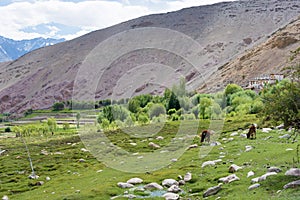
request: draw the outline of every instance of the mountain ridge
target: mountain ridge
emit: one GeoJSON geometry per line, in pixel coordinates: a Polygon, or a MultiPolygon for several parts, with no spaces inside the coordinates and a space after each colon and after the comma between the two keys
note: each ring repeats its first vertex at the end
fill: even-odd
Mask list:
{"type": "MultiPolygon", "coordinates": [[[[93,64],[100,62],[99,66],[95,68],[99,72],[87,71],[86,73],[100,78],[94,92],[94,98],[99,99],[114,98],[118,99],[146,93],[161,94],[166,87],[172,87],[182,76],[186,78],[189,89],[196,90],[209,80],[219,68],[248,49],[266,41],[268,36],[297,18],[300,14],[300,9],[296,0],[276,1],[278,0],[256,1],[251,0],[222,3],[206,6],[194,7],[170,13],[145,16],[87,34],[78,38],[34,51],[27,54],[21,58],[0,67],[0,112],[9,112],[20,113],[27,109],[43,109],[51,107],[54,102],[70,100],[76,96],[76,90],[74,93],[74,85],[80,76],[79,71],[84,68],[91,52],[110,39],[114,45],[107,47],[117,47],[121,44],[130,50],[128,53],[120,55],[107,66],[101,66],[101,60],[94,60],[93,64]],[[183,51],[178,56],[175,52],[158,49],[145,49],[134,50],[135,41],[140,41],[140,45],[153,44],[148,41],[151,35],[144,35],[121,43],[116,38],[123,35],[130,37],[127,33],[137,33],[134,31],[146,31],[150,29],[158,31],[162,29],[180,33],[194,41],[198,44],[199,48],[183,51]],[[184,59],[186,55],[194,55],[194,63],[190,63],[184,59]]],[[[175,43],[169,49],[182,45],[183,49],[187,48],[184,43],[175,43]]],[[[89,79],[82,79],[82,88],[89,79]]],[[[163,39],[161,43],[166,45],[167,40],[163,39]]],[[[86,93],[91,91],[80,91],[86,93]]]]}

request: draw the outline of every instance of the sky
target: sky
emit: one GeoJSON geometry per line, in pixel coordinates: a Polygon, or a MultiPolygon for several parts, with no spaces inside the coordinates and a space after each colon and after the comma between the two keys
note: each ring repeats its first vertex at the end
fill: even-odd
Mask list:
{"type": "Polygon", "coordinates": [[[0,0],[0,35],[15,40],[30,39],[38,37],[51,38],[64,38],[68,40],[99,29],[107,27],[132,19],[149,14],[162,13],[178,10],[188,7],[211,4],[220,2],[225,0],[0,0]]]}

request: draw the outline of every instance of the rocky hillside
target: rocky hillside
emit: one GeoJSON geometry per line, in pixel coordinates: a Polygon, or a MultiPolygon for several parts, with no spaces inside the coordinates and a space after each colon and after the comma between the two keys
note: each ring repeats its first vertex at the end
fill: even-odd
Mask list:
{"type": "Polygon", "coordinates": [[[59,43],[64,41],[64,39],[56,39],[46,38],[48,39],[42,38],[36,38],[28,40],[22,40],[18,41],[10,39],[0,36],[0,62],[2,62],[11,61],[16,59],[29,52],[39,48],[59,43]]]}
{"type": "Polygon", "coordinates": [[[222,66],[219,67],[217,71],[213,73],[205,84],[200,87],[199,91],[214,92],[223,88],[230,83],[235,83],[245,87],[248,85],[249,80],[251,80],[266,74],[266,75],[274,73],[277,74],[282,74],[285,67],[298,64],[300,63],[300,17],[298,19],[292,22],[285,27],[272,34],[267,41],[255,47],[248,50],[231,61],[222,66]]]}
{"type": "Polygon", "coordinates": [[[98,99],[112,98],[119,99],[143,93],[151,93],[160,94],[166,87],[170,87],[181,77],[185,77],[188,82],[189,89],[193,90],[202,87],[203,83],[208,83],[208,77],[212,80],[222,67],[226,63],[242,54],[245,50],[250,49],[266,41],[271,34],[295,20],[300,14],[299,0],[250,0],[221,3],[213,5],[189,8],[169,13],[145,16],[101,30],[93,32],[73,40],[61,43],[34,51],[13,62],[0,65],[0,113],[4,111],[18,113],[30,108],[37,109],[49,108],[56,101],[68,100],[78,96],[87,100],[94,96],[98,99]]]}

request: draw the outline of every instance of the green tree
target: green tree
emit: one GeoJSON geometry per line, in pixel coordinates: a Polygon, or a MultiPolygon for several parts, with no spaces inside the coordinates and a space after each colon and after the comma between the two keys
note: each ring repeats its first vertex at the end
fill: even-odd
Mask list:
{"type": "Polygon", "coordinates": [[[49,130],[52,134],[56,131],[57,127],[57,123],[55,118],[48,118],[47,121],[47,123],[49,130]]]}
{"type": "Polygon", "coordinates": [[[139,111],[140,107],[140,102],[136,99],[132,98],[134,99],[130,99],[128,103],[128,110],[132,112],[133,113],[137,113],[139,111]]]}
{"type": "Polygon", "coordinates": [[[149,123],[150,120],[149,119],[148,115],[144,113],[140,113],[138,117],[138,120],[140,124],[145,124],[149,123]]]}
{"type": "Polygon", "coordinates": [[[60,111],[64,109],[65,107],[64,103],[60,102],[55,102],[52,107],[52,110],[55,111],[60,111]]]}
{"type": "Polygon", "coordinates": [[[101,127],[105,130],[107,130],[109,127],[110,123],[108,119],[104,118],[101,123],[101,127]]]}
{"type": "Polygon", "coordinates": [[[169,100],[167,104],[167,110],[173,109],[173,108],[177,110],[181,109],[180,108],[180,104],[178,99],[174,92],[172,92],[169,100]]]}
{"type": "Polygon", "coordinates": [[[208,109],[212,104],[212,100],[210,98],[204,97],[203,99],[202,97],[199,105],[199,113],[203,120],[204,119],[206,118],[205,116],[206,112],[208,109]]]}
{"type": "Polygon", "coordinates": [[[150,107],[149,114],[151,120],[153,117],[157,117],[161,115],[165,115],[166,113],[166,111],[165,107],[161,104],[154,104],[150,107]]]}

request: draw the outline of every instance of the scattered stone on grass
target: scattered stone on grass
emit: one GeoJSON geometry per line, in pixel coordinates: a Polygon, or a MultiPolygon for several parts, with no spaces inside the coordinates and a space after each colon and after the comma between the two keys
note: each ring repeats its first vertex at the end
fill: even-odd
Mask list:
{"type": "Polygon", "coordinates": [[[81,151],[85,152],[89,152],[90,151],[84,148],[81,148],[81,151]]]}
{"type": "Polygon", "coordinates": [[[163,187],[157,183],[153,182],[151,183],[150,183],[144,186],[144,189],[151,190],[163,190],[163,187]]]}
{"type": "Polygon", "coordinates": [[[276,172],[267,172],[267,173],[259,177],[254,178],[250,181],[253,183],[261,182],[262,181],[266,180],[268,176],[274,175],[278,175],[277,174],[276,172]]]}
{"type": "Polygon", "coordinates": [[[211,187],[206,190],[203,194],[203,197],[206,197],[217,194],[221,189],[221,187],[222,183],[221,183],[217,186],[211,187]]]}
{"type": "Polygon", "coordinates": [[[229,172],[232,173],[236,172],[241,169],[243,168],[235,164],[232,164],[229,168],[229,172]]]}
{"type": "Polygon", "coordinates": [[[232,174],[226,177],[221,178],[218,180],[224,183],[228,183],[239,180],[241,179],[234,174],[232,174]]]}
{"type": "Polygon", "coordinates": [[[131,142],[130,145],[135,146],[137,146],[137,143],[131,142]]]}
{"type": "Polygon", "coordinates": [[[164,140],[164,137],[160,136],[158,136],[157,135],[156,140],[164,140]]]}
{"type": "Polygon", "coordinates": [[[216,141],[213,142],[209,145],[212,146],[220,146],[222,144],[220,142],[216,141]]]}
{"type": "Polygon", "coordinates": [[[172,179],[165,179],[162,181],[162,185],[167,187],[171,187],[173,185],[179,185],[179,184],[176,180],[172,179]]]}
{"type": "Polygon", "coordinates": [[[36,184],[36,186],[42,186],[44,183],[44,181],[38,181],[36,184]]]}
{"type": "Polygon", "coordinates": [[[264,139],[264,140],[268,140],[272,138],[273,138],[273,136],[269,136],[265,138],[264,139]]]}
{"type": "Polygon", "coordinates": [[[152,142],[151,141],[148,145],[149,147],[156,148],[156,149],[160,148],[160,146],[152,142]]]}
{"type": "Polygon", "coordinates": [[[244,147],[246,148],[245,152],[248,152],[252,150],[253,148],[254,147],[248,145],[244,147]]]}
{"type": "Polygon", "coordinates": [[[125,198],[132,199],[136,198],[136,196],[132,194],[130,194],[122,196],[125,198]]]}
{"type": "Polygon", "coordinates": [[[39,177],[39,176],[35,174],[32,174],[27,177],[30,179],[38,179],[39,177]]]}
{"type": "Polygon", "coordinates": [[[46,177],[46,179],[45,177],[46,181],[50,181],[51,180],[50,177],[46,177]]]}
{"type": "Polygon", "coordinates": [[[177,162],[177,160],[178,159],[175,158],[171,159],[171,162],[177,162]]]}
{"type": "Polygon", "coordinates": [[[125,188],[131,188],[135,186],[129,183],[120,182],[116,184],[119,185],[117,186],[124,189],[125,188]]]}
{"type": "Polygon", "coordinates": [[[241,133],[240,136],[242,138],[247,138],[247,135],[243,133],[241,133]]]}
{"type": "Polygon", "coordinates": [[[287,148],[286,151],[293,151],[293,149],[291,148],[287,148]]]}
{"type": "Polygon", "coordinates": [[[275,172],[278,173],[283,171],[279,168],[277,167],[276,167],[271,167],[267,169],[267,172],[275,172]]]}
{"type": "Polygon", "coordinates": [[[300,169],[298,168],[293,168],[289,169],[288,171],[286,171],[285,175],[290,176],[300,176],[300,169]]]}
{"type": "Polygon", "coordinates": [[[264,133],[268,133],[273,129],[269,128],[262,128],[262,132],[264,133]]]}
{"type": "Polygon", "coordinates": [[[292,136],[288,134],[286,134],[282,136],[279,136],[280,139],[288,139],[292,136]]]}
{"type": "Polygon", "coordinates": [[[162,196],[167,200],[175,200],[179,199],[179,195],[174,193],[169,192],[167,193],[166,193],[162,196]]]}
{"type": "Polygon", "coordinates": [[[79,162],[85,162],[85,159],[82,159],[82,158],[77,161],[79,162]]]}
{"type": "Polygon", "coordinates": [[[222,159],[219,159],[211,161],[207,161],[201,164],[203,165],[201,167],[203,168],[207,166],[215,166],[216,163],[222,162],[222,159]]]}
{"type": "Polygon", "coordinates": [[[238,134],[238,132],[234,132],[230,134],[231,137],[239,135],[238,134]]]}
{"type": "Polygon", "coordinates": [[[132,178],[128,180],[127,183],[135,185],[133,184],[139,184],[143,182],[143,180],[139,178],[132,178]]]}
{"type": "Polygon", "coordinates": [[[175,185],[173,185],[169,188],[168,189],[167,191],[173,193],[177,193],[182,192],[182,190],[179,186],[175,185]]]}
{"type": "Polygon", "coordinates": [[[257,188],[261,186],[260,185],[259,183],[256,183],[248,187],[248,190],[252,190],[257,188]]]}
{"type": "Polygon", "coordinates": [[[188,171],[185,175],[183,180],[186,182],[189,182],[192,178],[192,174],[189,172],[188,171]]]}
{"type": "Polygon", "coordinates": [[[249,171],[247,175],[247,179],[248,178],[255,175],[256,174],[252,171],[249,171]]]}
{"type": "Polygon", "coordinates": [[[2,198],[2,200],[9,200],[9,197],[6,195],[5,194],[2,198]]]}
{"type": "Polygon", "coordinates": [[[296,180],[296,181],[291,182],[283,186],[285,187],[283,187],[284,189],[293,188],[300,187],[300,180],[296,180]]]}

